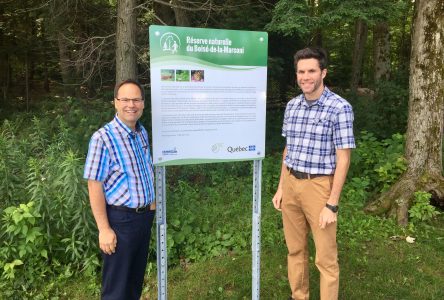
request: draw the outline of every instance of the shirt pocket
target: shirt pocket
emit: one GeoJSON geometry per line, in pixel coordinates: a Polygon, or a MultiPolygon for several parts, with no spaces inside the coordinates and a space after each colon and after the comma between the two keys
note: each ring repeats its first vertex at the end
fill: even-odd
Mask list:
{"type": "Polygon", "coordinates": [[[333,129],[333,122],[330,120],[329,119],[317,118],[318,119],[313,119],[311,120],[313,131],[316,135],[328,135],[332,133],[333,129]]]}

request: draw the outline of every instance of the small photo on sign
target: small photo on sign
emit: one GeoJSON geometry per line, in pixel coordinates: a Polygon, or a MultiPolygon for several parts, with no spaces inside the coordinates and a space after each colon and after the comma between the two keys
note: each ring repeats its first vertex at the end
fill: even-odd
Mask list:
{"type": "Polygon", "coordinates": [[[204,80],[204,70],[191,70],[191,81],[196,82],[203,82],[204,80]]]}
{"type": "Polygon", "coordinates": [[[161,81],[175,81],[175,72],[174,70],[166,69],[161,69],[161,81]]]}
{"type": "Polygon", "coordinates": [[[188,70],[176,70],[176,81],[181,82],[189,82],[190,80],[190,71],[188,70]]]}

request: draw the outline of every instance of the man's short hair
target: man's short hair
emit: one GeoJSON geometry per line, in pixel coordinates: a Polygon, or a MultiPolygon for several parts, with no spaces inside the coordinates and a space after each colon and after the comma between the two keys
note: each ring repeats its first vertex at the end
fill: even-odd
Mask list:
{"type": "Polygon", "coordinates": [[[308,59],[313,58],[318,60],[321,71],[327,68],[327,55],[325,50],[319,47],[307,47],[296,52],[294,56],[294,65],[296,70],[297,68],[297,64],[299,60],[304,59],[308,59]]]}
{"type": "Polygon", "coordinates": [[[144,89],[142,85],[136,80],[130,79],[126,79],[115,85],[114,94],[114,98],[117,98],[118,90],[119,92],[120,87],[126,84],[133,84],[137,86],[140,90],[142,97],[143,100],[145,100],[144,89]]]}

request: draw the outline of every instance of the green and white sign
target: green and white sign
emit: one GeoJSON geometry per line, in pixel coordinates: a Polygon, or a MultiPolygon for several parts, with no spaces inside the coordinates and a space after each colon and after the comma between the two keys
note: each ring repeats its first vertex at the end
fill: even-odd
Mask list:
{"type": "Polygon", "coordinates": [[[265,155],[265,129],[267,61],[268,36],[266,32],[261,32],[158,26],[152,25],[149,30],[150,38],[153,150],[153,160],[156,165],[172,165],[229,161],[262,159],[265,155]]]}

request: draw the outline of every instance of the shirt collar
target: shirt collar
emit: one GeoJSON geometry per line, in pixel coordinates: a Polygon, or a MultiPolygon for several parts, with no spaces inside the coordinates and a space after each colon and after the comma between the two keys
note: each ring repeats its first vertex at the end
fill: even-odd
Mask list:
{"type": "Polygon", "coordinates": [[[136,128],[135,132],[122,121],[119,119],[117,114],[116,114],[113,121],[114,125],[115,128],[124,132],[125,132],[130,136],[134,135],[136,133],[140,132],[141,128],[140,123],[138,120],[136,123],[136,128]]]}
{"type": "MultiPolygon", "coordinates": [[[[325,86],[324,85],[324,89],[320,97],[313,105],[317,105],[321,106],[321,107],[325,105],[325,101],[327,100],[329,93],[330,95],[330,90],[325,86]]],[[[305,99],[305,95],[303,94],[301,94],[300,101],[300,105],[304,105],[304,106],[308,107],[308,105],[305,99]]]]}

